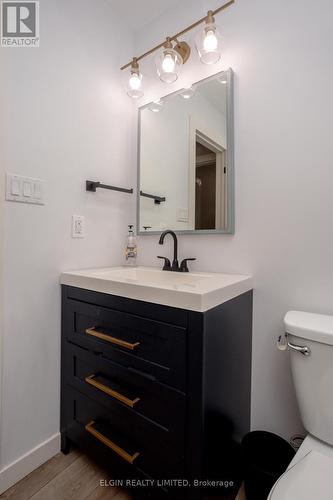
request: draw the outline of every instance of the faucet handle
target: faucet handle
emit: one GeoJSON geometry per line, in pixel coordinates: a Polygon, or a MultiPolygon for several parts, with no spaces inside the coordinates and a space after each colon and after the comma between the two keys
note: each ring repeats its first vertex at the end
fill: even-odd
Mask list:
{"type": "Polygon", "coordinates": [[[183,272],[189,272],[189,270],[187,264],[188,261],[194,261],[197,259],[195,258],[185,258],[187,259],[183,259],[180,265],[180,271],[183,272]]]}
{"type": "Polygon", "coordinates": [[[165,257],[161,256],[159,256],[156,258],[163,259],[164,259],[164,265],[162,269],[163,270],[171,270],[171,263],[169,259],[165,257]]]}

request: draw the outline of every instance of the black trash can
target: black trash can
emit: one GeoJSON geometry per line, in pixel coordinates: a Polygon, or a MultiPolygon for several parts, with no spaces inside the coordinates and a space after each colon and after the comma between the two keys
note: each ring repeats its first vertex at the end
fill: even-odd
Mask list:
{"type": "Polygon", "coordinates": [[[282,438],[272,433],[264,431],[253,431],[244,436],[242,443],[242,452],[244,464],[244,479],[245,491],[247,500],[267,500],[270,491],[276,481],[285,471],[295,454],[294,450],[290,444],[282,438]]]}

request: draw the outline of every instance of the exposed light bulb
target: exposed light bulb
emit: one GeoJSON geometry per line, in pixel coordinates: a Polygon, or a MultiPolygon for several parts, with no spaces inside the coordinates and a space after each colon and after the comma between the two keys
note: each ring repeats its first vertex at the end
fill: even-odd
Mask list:
{"type": "Polygon", "coordinates": [[[164,56],[162,64],[162,68],[165,73],[173,73],[175,70],[175,65],[176,67],[175,61],[172,55],[173,54],[167,53],[164,56]]]}
{"type": "Polygon", "coordinates": [[[199,31],[196,37],[196,47],[201,60],[205,64],[215,64],[220,60],[221,56],[221,50],[222,42],[220,33],[218,27],[216,26],[212,11],[209,11],[207,15],[206,21],[206,25],[203,30],[199,31]]]}
{"type": "Polygon", "coordinates": [[[142,82],[138,73],[132,73],[129,79],[129,87],[134,90],[137,90],[141,88],[142,82]]]}
{"type": "Polygon", "coordinates": [[[178,77],[183,61],[180,53],[175,50],[170,39],[171,38],[167,38],[162,51],[157,54],[155,61],[157,73],[161,81],[168,83],[172,83],[176,81],[178,77]]]}
{"type": "Polygon", "coordinates": [[[218,45],[218,41],[214,31],[215,30],[209,29],[206,33],[203,44],[204,48],[207,52],[215,51],[216,50],[218,45]]]}
{"type": "Polygon", "coordinates": [[[131,71],[130,76],[128,82],[128,87],[127,92],[128,96],[129,96],[134,99],[137,99],[143,96],[144,94],[141,88],[142,86],[142,75],[139,70],[139,65],[136,58],[133,58],[133,61],[131,67],[131,71]]]}

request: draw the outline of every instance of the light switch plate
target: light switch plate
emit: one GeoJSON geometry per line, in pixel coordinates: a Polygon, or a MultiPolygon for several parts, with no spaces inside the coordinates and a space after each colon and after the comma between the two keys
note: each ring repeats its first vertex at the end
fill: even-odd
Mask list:
{"type": "Polygon", "coordinates": [[[72,238],[84,238],[85,236],[85,217],[83,216],[77,215],[73,215],[72,218],[72,238]]]}
{"type": "Polygon", "coordinates": [[[39,179],[21,176],[15,174],[7,173],[6,176],[6,194],[5,199],[8,201],[13,201],[23,203],[35,204],[40,205],[44,205],[44,189],[45,181],[39,179]]]}

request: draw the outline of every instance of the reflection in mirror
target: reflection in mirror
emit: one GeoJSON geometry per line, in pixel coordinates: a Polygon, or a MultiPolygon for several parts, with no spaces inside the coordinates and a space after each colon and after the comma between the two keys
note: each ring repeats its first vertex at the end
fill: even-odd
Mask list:
{"type": "Polygon", "coordinates": [[[140,113],[138,225],[140,234],[163,231],[167,228],[183,232],[212,232],[229,233],[233,232],[233,191],[232,83],[232,71],[228,70],[196,84],[192,88],[170,95],[156,103],[152,103],[140,109],[140,113]]]}
{"type": "Polygon", "coordinates": [[[195,230],[217,229],[218,228],[225,229],[226,197],[224,182],[225,156],[225,148],[211,144],[208,138],[204,139],[197,131],[196,139],[195,186],[195,230]]]}

